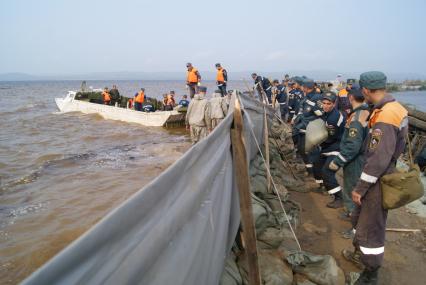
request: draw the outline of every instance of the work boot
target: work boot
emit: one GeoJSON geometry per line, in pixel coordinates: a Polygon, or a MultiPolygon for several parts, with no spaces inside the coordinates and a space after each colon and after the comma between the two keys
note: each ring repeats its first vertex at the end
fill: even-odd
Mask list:
{"type": "Polygon", "coordinates": [[[344,249],[342,252],[343,257],[348,261],[352,262],[354,265],[361,269],[365,268],[364,267],[361,261],[361,254],[360,250],[356,249],[355,250],[355,251],[344,249]]]}
{"type": "Polygon", "coordinates": [[[370,270],[364,269],[364,270],[361,274],[357,281],[356,281],[354,285],[377,285],[378,283],[378,268],[374,270],[370,270]]]}
{"type": "Polygon", "coordinates": [[[339,214],[338,218],[344,221],[351,222],[351,215],[350,213],[345,211],[345,212],[339,214]]]}
{"type": "Polygon", "coordinates": [[[341,236],[346,239],[350,239],[352,240],[354,238],[355,234],[355,230],[351,228],[352,229],[348,229],[347,231],[342,232],[341,236]]]}
{"type": "Polygon", "coordinates": [[[342,208],[343,206],[343,199],[337,196],[335,196],[333,201],[326,204],[328,205],[325,205],[329,208],[338,209],[338,208],[342,208]]]}

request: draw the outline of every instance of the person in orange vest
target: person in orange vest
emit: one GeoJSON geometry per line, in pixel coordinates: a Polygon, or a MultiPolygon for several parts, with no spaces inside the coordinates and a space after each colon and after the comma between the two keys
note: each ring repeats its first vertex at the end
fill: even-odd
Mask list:
{"type": "Polygon", "coordinates": [[[166,96],[164,108],[165,111],[172,111],[175,105],[175,101],[174,97],[175,93],[174,91],[170,91],[170,93],[166,96]]]}
{"type": "Polygon", "coordinates": [[[217,72],[216,80],[218,88],[221,92],[221,97],[224,97],[227,93],[226,89],[228,77],[227,76],[227,71],[222,67],[220,63],[216,63],[215,68],[216,66],[217,72]]]}
{"type": "Polygon", "coordinates": [[[105,105],[110,105],[111,97],[107,87],[105,87],[103,92],[102,93],[103,101],[105,105]]]}
{"type": "Polygon", "coordinates": [[[142,111],[142,105],[145,100],[145,89],[143,88],[141,88],[139,92],[135,94],[134,106],[136,111],[142,111]]]}
{"type": "Polygon", "coordinates": [[[352,89],[353,84],[355,83],[355,79],[348,79],[347,82],[346,88],[341,89],[338,94],[338,97],[336,101],[336,108],[346,117],[352,110],[351,104],[350,104],[348,96],[348,92],[352,89]]]}
{"type": "Polygon", "coordinates": [[[168,94],[163,94],[162,106],[162,110],[165,111],[166,106],[167,102],[167,98],[168,94]]]}
{"type": "Polygon", "coordinates": [[[201,81],[201,77],[197,69],[193,67],[191,63],[187,63],[186,65],[187,69],[187,78],[186,83],[187,87],[189,90],[191,100],[198,91],[198,85],[199,87],[201,81]]]}

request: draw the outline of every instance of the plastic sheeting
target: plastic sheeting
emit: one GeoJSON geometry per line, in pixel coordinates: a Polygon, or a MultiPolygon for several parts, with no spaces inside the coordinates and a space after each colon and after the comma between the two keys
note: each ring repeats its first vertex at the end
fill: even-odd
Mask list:
{"type": "MultiPolygon", "coordinates": [[[[105,217],[101,221],[25,280],[23,284],[166,284],[218,284],[240,223],[238,193],[235,182],[231,149],[230,130],[233,120],[232,105],[229,114],[210,135],[195,145],[183,156],[152,182],[136,193],[120,206],[105,217]]],[[[263,125],[263,108],[260,102],[240,94],[244,112],[245,139],[248,159],[252,158],[258,153],[249,128],[253,127],[258,141],[262,143],[263,125]]]]}

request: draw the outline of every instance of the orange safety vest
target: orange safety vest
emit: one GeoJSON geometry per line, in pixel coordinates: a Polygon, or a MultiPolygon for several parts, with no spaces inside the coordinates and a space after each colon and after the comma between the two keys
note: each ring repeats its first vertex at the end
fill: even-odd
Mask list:
{"type": "Polygon", "coordinates": [[[225,80],[223,72],[223,70],[225,69],[221,68],[217,70],[217,74],[216,81],[220,82],[224,82],[225,80]]]}
{"type": "Polygon", "coordinates": [[[375,109],[372,113],[368,125],[371,129],[376,123],[381,122],[385,123],[390,124],[398,128],[400,127],[402,121],[408,114],[407,110],[399,103],[395,101],[385,104],[381,109],[375,109]]]}
{"type": "Polygon", "coordinates": [[[347,97],[348,93],[349,92],[345,89],[341,89],[338,94],[339,97],[347,97]]]}
{"type": "Polygon", "coordinates": [[[170,105],[174,106],[175,105],[175,101],[173,97],[172,96],[168,96],[165,101],[165,105],[170,105]]]}
{"type": "Polygon", "coordinates": [[[192,70],[187,72],[187,81],[190,83],[198,83],[197,69],[196,68],[192,68],[192,70]]]}
{"type": "Polygon", "coordinates": [[[144,98],[145,96],[143,91],[139,91],[138,94],[135,99],[135,102],[139,103],[143,103],[144,102],[144,98]]]}
{"type": "Polygon", "coordinates": [[[110,94],[108,92],[104,91],[102,94],[103,98],[103,101],[106,102],[110,101],[111,99],[110,94]]]}

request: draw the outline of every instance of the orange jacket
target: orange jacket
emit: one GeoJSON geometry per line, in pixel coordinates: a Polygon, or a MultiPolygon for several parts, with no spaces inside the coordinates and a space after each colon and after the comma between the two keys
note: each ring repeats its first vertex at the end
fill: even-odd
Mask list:
{"type": "Polygon", "coordinates": [[[384,105],[381,109],[375,109],[371,115],[369,122],[369,128],[372,128],[376,123],[381,122],[392,125],[398,128],[400,128],[401,123],[403,119],[407,116],[408,112],[401,104],[396,101],[394,101],[384,105]]]}
{"type": "Polygon", "coordinates": [[[199,80],[197,74],[197,70],[196,68],[192,68],[192,70],[187,72],[187,82],[192,83],[198,83],[199,80]]]}
{"type": "Polygon", "coordinates": [[[224,82],[225,80],[223,70],[225,69],[221,68],[217,70],[217,74],[216,81],[220,82],[224,82]]]}
{"type": "Polygon", "coordinates": [[[345,89],[341,89],[338,93],[338,96],[341,97],[347,97],[348,93],[348,91],[344,88],[345,89]]]}
{"type": "Polygon", "coordinates": [[[169,105],[174,106],[175,104],[175,99],[170,95],[168,95],[165,101],[165,105],[169,105]]]}
{"type": "Polygon", "coordinates": [[[111,99],[110,94],[106,91],[105,90],[102,94],[103,98],[103,101],[106,102],[111,101],[111,99]]]}
{"type": "Polygon", "coordinates": [[[135,102],[139,103],[143,103],[144,101],[145,96],[143,91],[139,91],[138,94],[135,99],[135,102]]]}

